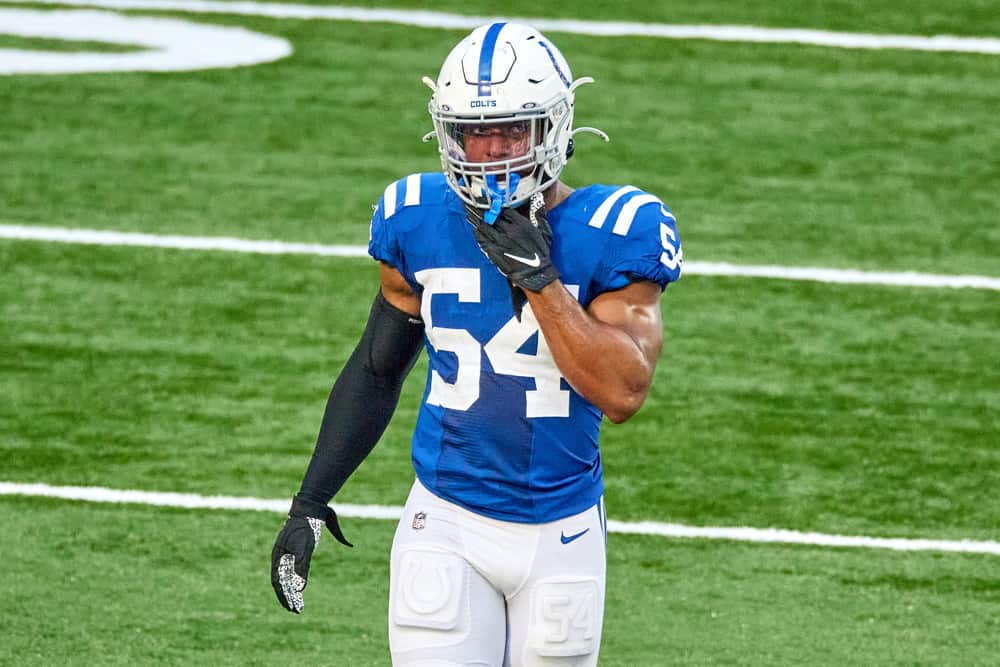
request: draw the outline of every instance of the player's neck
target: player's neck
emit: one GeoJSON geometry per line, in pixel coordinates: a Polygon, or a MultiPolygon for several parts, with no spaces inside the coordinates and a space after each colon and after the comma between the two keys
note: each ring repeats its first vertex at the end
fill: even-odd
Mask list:
{"type": "Polygon", "coordinates": [[[568,197],[575,190],[558,180],[557,180],[553,186],[544,191],[544,201],[546,210],[550,210],[554,208],[568,197]]]}

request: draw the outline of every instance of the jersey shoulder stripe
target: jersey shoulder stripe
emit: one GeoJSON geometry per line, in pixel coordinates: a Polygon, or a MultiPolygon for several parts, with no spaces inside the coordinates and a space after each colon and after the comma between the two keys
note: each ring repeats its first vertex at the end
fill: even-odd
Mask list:
{"type": "Polygon", "coordinates": [[[383,218],[388,220],[404,207],[419,205],[421,196],[421,174],[412,174],[387,186],[383,194],[383,218]],[[399,205],[401,199],[403,205],[399,205]]]}
{"type": "Polygon", "coordinates": [[[602,228],[606,221],[611,210],[620,199],[625,196],[639,190],[634,186],[624,186],[615,190],[600,204],[588,223],[589,227],[602,228]]]}
{"type": "Polygon", "coordinates": [[[442,172],[418,173],[409,175],[392,183],[385,188],[380,201],[382,219],[386,221],[400,214],[407,209],[421,209],[428,206],[447,205],[449,197],[453,196],[442,172]]]}
{"type": "Polygon", "coordinates": [[[625,203],[618,215],[611,232],[623,236],[627,236],[637,213],[639,208],[652,203],[656,203],[662,205],[662,201],[657,197],[648,193],[644,193],[632,197],[625,203]]]}
{"type": "Polygon", "coordinates": [[[650,204],[657,204],[660,208],[661,217],[673,221],[674,217],[663,203],[659,197],[645,192],[631,185],[617,187],[599,186],[596,192],[599,204],[588,222],[588,226],[602,230],[608,222],[612,221],[610,227],[611,233],[620,236],[628,236],[640,208],[650,204]]]}
{"type": "Polygon", "coordinates": [[[556,223],[564,219],[577,220],[585,232],[568,232],[563,234],[559,257],[564,263],[589,262],[584,270],[590,276],[584,302],[588,303],[599,294],[619,289],[632,282],[643,280],[655,282],[662,287],[680,278],[682,254],[675,216],[658,196],[648,193],[633,185],[611,185],[597,184],[577,190],[571,197],[569,207],[558,212],[556,223]]]}

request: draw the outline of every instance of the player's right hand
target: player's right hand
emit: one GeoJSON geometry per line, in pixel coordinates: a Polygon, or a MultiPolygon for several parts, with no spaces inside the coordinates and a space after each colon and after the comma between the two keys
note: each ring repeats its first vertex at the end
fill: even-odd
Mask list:
{"type": "Polygon", "coordinates": [[[307,583],[311,558],[320,537],[324,523],[336,539],[347,546],[352,546],[345,538],[340,528],[335,512],[325,504],[313,503],[295,496],[285,525],[278,535],[272,551],[271,574],[272,585],[280,603],[289,611],[300,614],[304,606],[303,591],[307,583]]]}
{"type": "Polygon", "coordinates": [[[466,204],[467,221],[472,225],[475,237],[481,249],[514,286],[536,293],[559,277],[559,273],[551,261],[552,231],[546,219],[542,194],[538,193],[524,211],[511,208],[503,208],[493,224],[486,222],[485,215],[486,211],[471,204],[466,204]]]}

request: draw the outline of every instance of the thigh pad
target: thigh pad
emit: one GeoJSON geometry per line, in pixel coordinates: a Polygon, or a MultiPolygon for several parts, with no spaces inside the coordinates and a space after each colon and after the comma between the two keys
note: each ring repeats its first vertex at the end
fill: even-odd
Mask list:
{"type": "Polygon", "coordinates": [[[445,630],[452,630],[457,627],[462,609],[462,602],[466,584],[466,564],[458,555],[447,552],[422,549],[409,549],[400,554],[391,612],[393,622],[400,626],[445,630]]]}
{"type": "Polygon", "coordinates": [[[540,656],[552,657],[584,656],[595,652],[598,647],[601,620],[600,589],[596,579],[584,578],[552,578],[538,581],[531,590],[531,624],[529,632],[530,647],[540,656]]]}

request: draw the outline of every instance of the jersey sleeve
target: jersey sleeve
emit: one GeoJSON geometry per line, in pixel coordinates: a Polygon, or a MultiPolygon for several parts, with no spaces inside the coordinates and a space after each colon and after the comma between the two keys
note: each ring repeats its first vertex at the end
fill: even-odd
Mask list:
{"type": "Polygon", "coordinates": [[[633,282],[650,281],[657,283],[663,289],[680,278],[683,262],[683,253],[674,215],[660,200],[650,195],[640,194],[634,198],[636,205],[631,211],[627,201],[617,217],[604,249],[604,256],[594,276],[594,291],[598,293],[620,289],[633,282]]]}
{"type": "Polygon", "coordinates": [[[386,189],[375,208],[371,222],[368,252],[371,257],[397,268],[401,267],[401,260],[399,244],[397,239],[393,232],[388,219],[395,211],[386,214],[388,208],[395,209],[397,183],[392,183],[386,189]]]}

